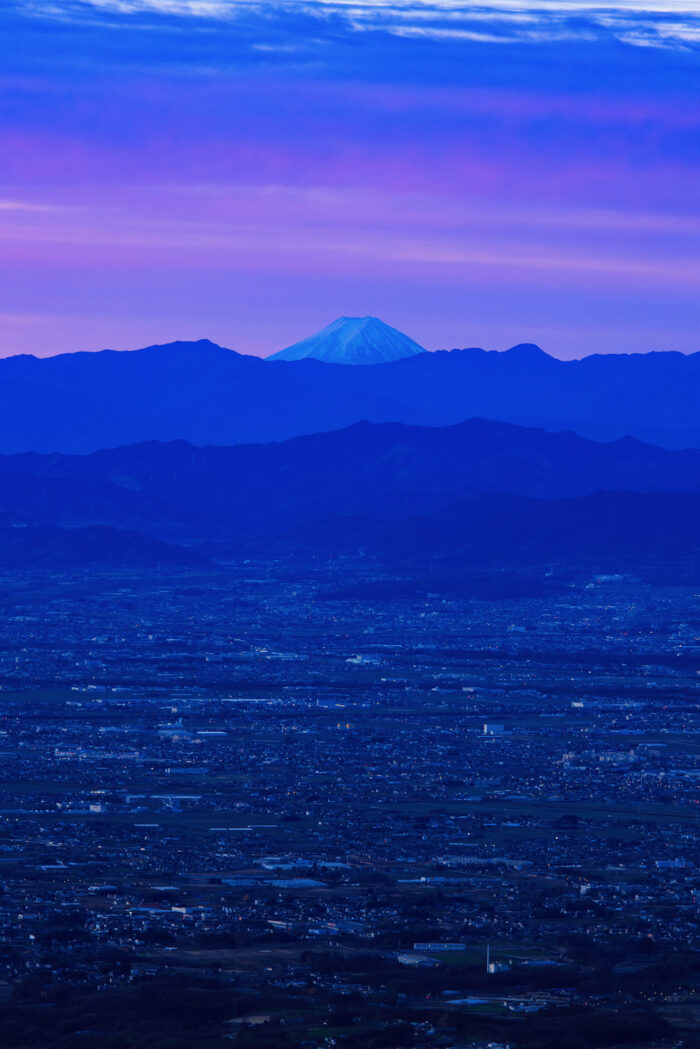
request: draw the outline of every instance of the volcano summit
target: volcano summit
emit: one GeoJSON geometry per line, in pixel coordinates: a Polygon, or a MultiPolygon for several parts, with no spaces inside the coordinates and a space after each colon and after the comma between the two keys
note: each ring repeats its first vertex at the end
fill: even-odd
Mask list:
{"type": "Polygon", "coordinates": [[[426,352],[424,348],[402,333],[374,317],[368,316],[360,318],[341,317],[314,335],[270,356],[268,360],[296,361],[307,358],[314,358],[328,363],[358,365],[371,365],[384,363],[426,352]]]}

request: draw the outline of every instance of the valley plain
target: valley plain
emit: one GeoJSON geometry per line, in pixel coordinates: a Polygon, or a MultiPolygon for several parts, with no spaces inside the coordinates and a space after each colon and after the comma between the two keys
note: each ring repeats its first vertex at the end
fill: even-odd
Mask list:
{"type": "Polygon", "coordinates": [[[639,1047],[693,1045],[697,1019],[697,661],[700,644],[698,589],[656,586],[621,578],[592,577],[574,585],[509,578],[487,593],[484,579],[436,593],[423,581],[377,575],[360,562],[293,569],[288,563],[258,561],[225,570],[75,573],[4,575],[0,659],[3,764],[0,860],[3,880],[0,1039],[6,1047],[121,1046],[217,1047],[406,1046],[639,1047]]]}

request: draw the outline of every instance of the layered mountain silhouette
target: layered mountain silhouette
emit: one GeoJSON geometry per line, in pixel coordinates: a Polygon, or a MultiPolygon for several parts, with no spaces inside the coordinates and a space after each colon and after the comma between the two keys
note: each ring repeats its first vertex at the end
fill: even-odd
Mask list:
{"type": "Polygon", "coordinates": [[[183,439],[197,445],[266,442],[346,427],[361,420],[442,426],[480,417],[558,431],[569,429],[592,439],[608,441],[629,435],[669,448],[700,446],[700,354],[596,355],[564,363],[527,344],[501,353],[472,349],[422,353],[367,368],[312,359],[263,361],[204,341],[149,347],[138,351],[65,354],[47,358],[20,356],[0,360],[0,452],[84,452],[138,442],[183,439]]]}
{"type": "Polygon", "coordinates": [[[36,528],[71,529],[107,526],[165,544],[177,543],[218,558],[249,552],[364,552],[394,562],[457,560],[464,564],[535,564],[580,558],[605,562],[693,558],[700,539],[694,517],[700,509],[700,450],[668,451],[628,438],[603,445],[569,432],[557,433],[476,419],[450,427],[434,428],[362,422],[345,429],[263,445],[195,447],[183,441],[132,445],[83,456],[29,453],[0,457],[0,513],[36,528]]]}
{"type": "Polygon", "coordinates": [[[343,554],[375,558],[396,568],[509,567],[552,563],[604,568],[669,566],[692,578],[700,549],[700,354],[593,355],[579,361],[561,362],[528,343],[500,353],[469,349],[429,353],[376,318],[341,318],[323,331],[267,360],[240,354],[203,339],[123,352],[76,353],[41,359],[24,356],[0,360],[0,567],[120,565],[183,566],[229,557],[343,554]]]}
{"type": "Polygon", "coordinates": [[[314,335],[270,356],[268,360],[295,361],[312,358],[330,363],[352,365],[374,365],[397,360],[427,351],[407,336],[373,316],[359,317],[341,317],[314,335]]]}

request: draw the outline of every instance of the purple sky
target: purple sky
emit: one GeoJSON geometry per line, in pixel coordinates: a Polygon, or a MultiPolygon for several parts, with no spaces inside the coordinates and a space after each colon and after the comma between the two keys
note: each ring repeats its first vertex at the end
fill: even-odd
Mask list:
{"type": "Polygon", "coordinates": [[[5,0],[0,13],[0,270],[0,355],[133,346],[205,336],[244,352],[268,354],[311,333],[339,315],[376,314],[430,348],[479,345],[495,349],[530,340],[561,358],[608,351],[700,350],[700,107],[697,94],[700,6],[684,0],[618,0],[604,8],[576,0],[496,0],[478,7],[453,0],[260,3],[248,0],[5,0]]]}

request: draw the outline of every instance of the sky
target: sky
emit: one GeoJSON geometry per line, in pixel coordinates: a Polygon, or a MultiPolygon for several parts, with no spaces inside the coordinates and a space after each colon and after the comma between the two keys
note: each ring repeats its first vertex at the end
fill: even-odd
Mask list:
{"type": "Polygon", "coordinates": [[[301,339],[341,315],[378,315],[430,349],[475,346],[498,349],[529,341],[564,359],[597,352],[700,351],[700,0],[615,0],[602,6],[589,0],[495,0],[479,4],[447,0],[3,0],[0,13],[0,355],[134,347],[179,339],[209,338],[243,352],[265,355],[301,339]]]}

